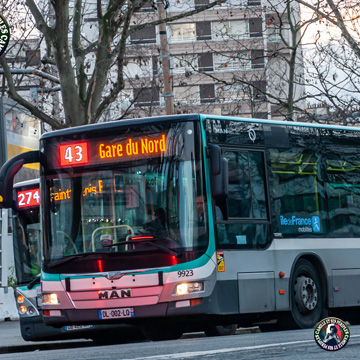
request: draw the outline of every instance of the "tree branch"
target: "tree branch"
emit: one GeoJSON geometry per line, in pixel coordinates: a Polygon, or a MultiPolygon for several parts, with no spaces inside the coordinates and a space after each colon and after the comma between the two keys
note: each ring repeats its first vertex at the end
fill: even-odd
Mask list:
{"type": "Polygon", "coordinates": [[[80,37],[81,39],[81,16],[82,0],[75,0],[74,3],[73,29],[72,43],[74,58],[75,56],[76,70],[77,82],[79,90],[79,96],[82,101],[85,101],[86,94],[87,78],[85,71],[84,65],[85,57],[81,44],[80,37]]]}
{"type": "Polygon", "coordinates": [[[45,20],[39,10],[39,9],[35,3],[34,0],[26,0],[26,2],[31,12],[35,19],[38,30],[42,33],[43,33],[47,40],[51,40],[52,32],[53,31],[47,24],[45,20]]]}
{"type": "Polygon", "coordinates": [[[55,129],[61,129],[66,127],[60,123],[46,114],[19,95],[15,87],[10,69],[4,57],[0,57],[0,63],[4,70],[4,75],[7,80],[9,88],[8,92],[11,98],[27,109],[35,116],[41,120],[47,123],[55,129]]]}
{"type": "Polygon", "coordinates": [[[335,20],[330,16],[324,12],[303,0],[296,0],[301,4],[309,8],[321,16],[340,29],[342,34],[348,43],[351,48],[360,60],[360,48],[355,40],[348,31],[345,25],[340,12],[336,5],[334,4],[333,0],[326,0],[328,4],[332,10],[335,16],[336,20],[335,20]]]}

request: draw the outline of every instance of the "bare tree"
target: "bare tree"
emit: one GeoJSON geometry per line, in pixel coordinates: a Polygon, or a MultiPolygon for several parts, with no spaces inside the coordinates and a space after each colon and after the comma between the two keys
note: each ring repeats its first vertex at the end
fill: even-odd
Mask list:
{"type": "MultiPolygon", "coordinates": [[[[124,66],[129,38],[144,30],[158,25],[164,22],[170,22],[199,13],[215,6],[225,0],[215,1],[189,11],[164,19],[160,19],[156,11],[142,13],[142,9],[149,6],[149,2],[145,0],[111,0],[105,1],[97,0],[96,4],[87,0],[43,1],[26,0],[22,2],[26,13],[32,15],[32,20],[44,41],[46,45],[46,50],[42,60],[45,71],[49,72],[49,66],[54,68],[60,84],[61,102],[64,118],[61,122],[51,113],[50,108],[40,108],[18,93],[11,68],[3,55],[0,60],[7,82],[8,92],[13,99],[26,108],[34,115],[55,129],[70,126],[90,124],[99,121],[108,107],[117,99],[120,92],[124,87],[124,66]]],[[[48,85],[48,80],[44,80],[44,86],[48,85]]],[[[14,3],[10,0],[6,3],[14,3]]]]}
{"type": "Polygon", "coordinates": [[[312,33],[313,47],[306,51],[304,56],[307,81],[308,95],[315,99],[317,108],[311,111],[314,115],[309,118],[316,121],[339,122],[345,125],[359,123],[360,119],[360,68],[359,63],[360,49],[358,41],[360,34],[360,4],[356,1],[334,1],[330,0],[311,2],[301,0],[297,1],[309,11],[318,16],[317,28],[312,33]]]}

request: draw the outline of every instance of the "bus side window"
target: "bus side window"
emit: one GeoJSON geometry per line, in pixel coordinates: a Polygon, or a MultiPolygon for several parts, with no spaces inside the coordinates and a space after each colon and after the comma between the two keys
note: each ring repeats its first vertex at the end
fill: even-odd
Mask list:
{"type": "Polygon", "coordinates": [[[326,188],[329,222],[329,236],[356,237],[360,237],[360,189],[358,188],[360,181],[360,163],[357,159],[356,149],[355,148],[350,152],[340,152],[335,149],[328,153],[329,155],[325,162],[326,166],[326,188]]]}
{"type": "Polygon", "coordinates": [[[288,234],[292,236],[312,236],[326,233],[326,225],[324,207],[324,192],[320,174],[320,159],[317,153],[304,148],[295,147],[291,149],[269,149],[269,153],[271,164],[271,171],[270,192],[272,207],[272,212],[274,227],[274,232],[284,235],[288,234]]]}

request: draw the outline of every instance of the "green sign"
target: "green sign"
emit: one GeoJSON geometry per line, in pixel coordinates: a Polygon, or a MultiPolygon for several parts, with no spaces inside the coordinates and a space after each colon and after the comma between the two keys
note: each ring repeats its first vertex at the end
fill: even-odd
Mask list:
{"type": "Polygon", "coordinates": [[[2,14],[0,14],[0,56],[3,54],[6,49],[10,39],[10,29],[8,24],[2,14]]]}

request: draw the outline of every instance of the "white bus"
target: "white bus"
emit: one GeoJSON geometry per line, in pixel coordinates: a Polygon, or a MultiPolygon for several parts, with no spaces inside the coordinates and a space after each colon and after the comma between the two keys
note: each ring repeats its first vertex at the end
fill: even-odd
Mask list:
{"type": "Polygon", "coordinates": [[[41,191],[44,240],[44,260],[42,266],[42,302],[45,323],[53,326],[99,324],[114,322],[140,325],[151,340],[177,338],[187,329],[204,329],[209,336],[233,333],[237,327],[258,324],[265,330],[269,328],[312,327],[329,312],[353,323],[359,322],[360,287],[360,128],[204,115],[182,115],[178,116],[126,120],[67,129],[44,134],[40,141],[40,151],[26,153],[9,160],[0,170],[1,192],[4,206],[13,203],[6,188],[11,186],[13,175],[23,163],[41,161],[41,191]]]}

